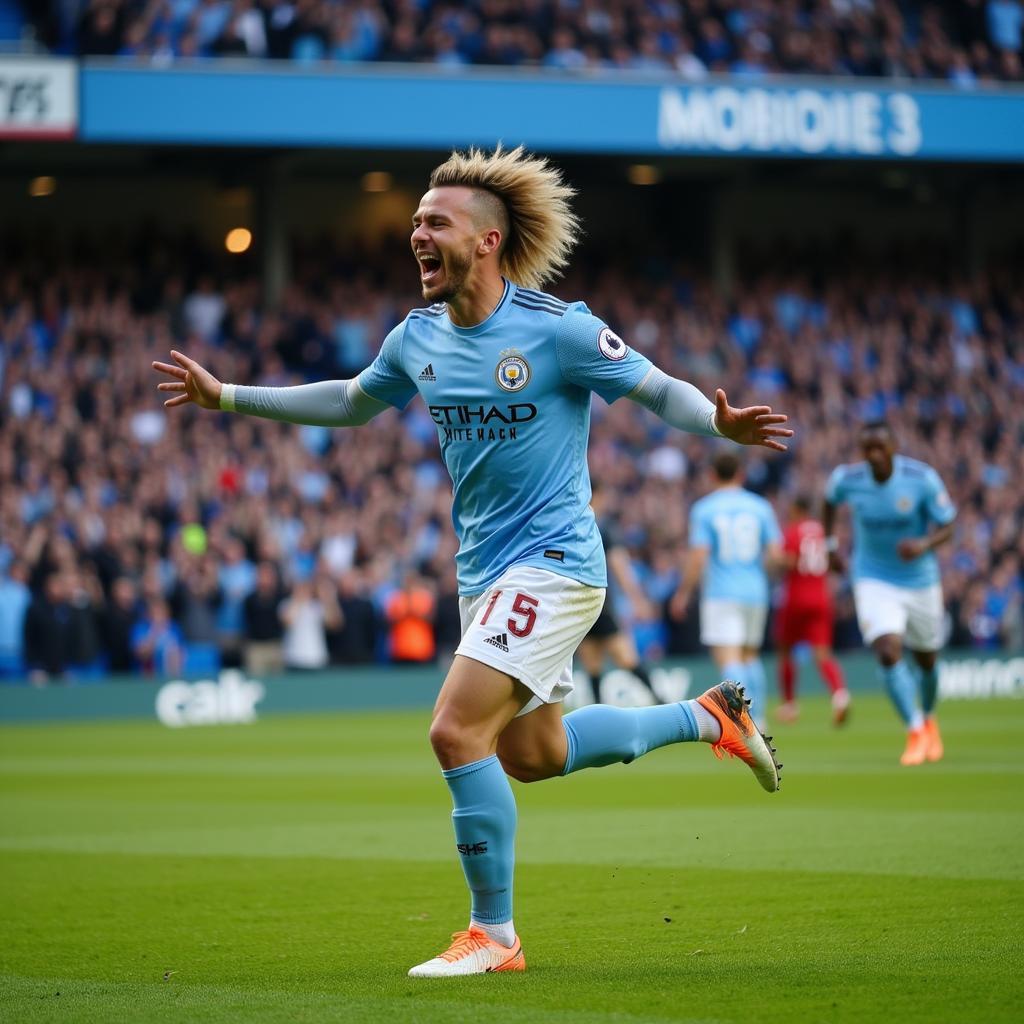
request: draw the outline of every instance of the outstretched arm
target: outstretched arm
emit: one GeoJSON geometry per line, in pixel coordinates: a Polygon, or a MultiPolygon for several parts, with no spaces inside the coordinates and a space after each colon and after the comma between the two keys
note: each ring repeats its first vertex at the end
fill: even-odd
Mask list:
{"type": "Polygon", "coordinates": [[[290,387],[265,387],[224,384],[198,363],[182,353],[172,350],[171,354],[177,366],[155,361],[152,368],[173,378],[158,385],[158,390],[174,393],[164,404],[169,408],[193,402],[203,408],[243,413],[280,421],[319,426],[355,426],[363,424],[388,407],[387,403],[374,399],[361,390],[356,380],[328,381],[290,387]]]}
{"type": "Polygon", "coordinates": [[[776,438],[791,438],[793,430],[779,426],[787,421],[787,415],[773,413],[770,405],[739,408],[729,406],[725,390],[717,389],[714,405],[696,388],[686,382],[671,377],[654,366],[627,396],[649,409],[670,425],[682,430],[707,436],[722,436],[740,444],[761,446],[786,452],[787,446],[776,438]]]}

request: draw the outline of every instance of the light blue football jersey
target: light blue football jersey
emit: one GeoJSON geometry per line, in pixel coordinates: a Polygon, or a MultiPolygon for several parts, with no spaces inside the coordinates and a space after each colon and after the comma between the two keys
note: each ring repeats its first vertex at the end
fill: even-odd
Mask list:
{"type": "Polygon", "coordinates": [[[938,473],[926,463],[896,454],[892,474],[884,483],[875,482],[868,462],[838,466],[833,472],[826,487],[826,501],[836,505],[847,503],[850,508],[853,527],[853,552],[851,570],[853,579],[871,578],[910,588],[924,588],[940,582],[938,561],[934,551],[908,562],[900,558],[897,548],[900,540],[923,537],[928,533],[930,522],[945,526],[955,518],[956,511],[938,473]]]}
{"type": "Polygon", "coordinates": [[[767,500],[740,487],[726,487],[712,492],[694,503],[690,513],[690,546],[708,548],[702,583],[702,593],[705,598],[732,600],[747,605],[767,605],[769,600],[769,583],[764,564],[765,549],[772,543],[781,543],[782,536],[773,508],[767,500]]]}
{"type": "Polygon", "coordinates": [[[610,402],[632,391],[652,368],[649,359],[630,349],[581,302],[571,303],[506,282],[503,297],[486,321],[469,329],[453,325],[444,304],[414,310],[388,335],[374,363],[358,376],[364,393],[402,409],[418,391],[436,425],[443,457],[453,482],[453,523],[460,543],[457,565],[460,594],[482,593],[514,564],[543,568],[598,588],[607,586],[605,556],[590,502],[591,492],[587,463],[591,391],[610,402]]]}

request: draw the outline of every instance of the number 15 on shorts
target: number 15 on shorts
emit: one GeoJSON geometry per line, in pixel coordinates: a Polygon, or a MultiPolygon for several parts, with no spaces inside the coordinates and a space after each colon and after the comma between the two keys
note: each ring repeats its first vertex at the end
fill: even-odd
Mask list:
{"type": "MultiPolygon", "coordinates": [[[[516,592],[511,601],[510,612],[503,626],[517,638],[526,638],[532,633],[537,619],[537,609],[540,605],[540,599],[524,592],[516,592]]],[[[485,605],[484,610],[479,622],[480,627],[487,626],[496,606],[506,592],[500,589],[492,592],[485,605]]]]}

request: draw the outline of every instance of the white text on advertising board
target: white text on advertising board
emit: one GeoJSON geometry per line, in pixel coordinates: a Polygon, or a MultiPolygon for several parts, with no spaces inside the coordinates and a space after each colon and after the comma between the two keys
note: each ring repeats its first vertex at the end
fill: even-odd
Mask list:
{"type": "Polygon", "coordinates": [[[922,142],[919,107],[915,99],[906,93],[830,92],[808,89],[794,90],[717,88],[662,89],[659,102],[658,137],[662,148],[726,152],[748,151],[807,154],[836,153],[868,156],[889,154],[905,156],[918,152],[922,142]]]}
{"type": "Polygon", "coordinates": [[[261,683],[248,680],[237,670],[223,670],[218,681],[204,680],[196,682],[172,681],[161,687],[157,694],[155,711],[161,723],[172,728],[200,725],[249,723],[256,720],[255,706],[265,695],[265,688],[261,683]]]}

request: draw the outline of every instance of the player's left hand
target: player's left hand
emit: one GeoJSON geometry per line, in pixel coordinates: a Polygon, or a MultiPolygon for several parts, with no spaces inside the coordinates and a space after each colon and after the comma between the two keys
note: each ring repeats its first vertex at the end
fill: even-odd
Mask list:
{"type": "Polygon", "coordinates": [[[899,542],[897,546],[897,550],[900,557],[905,561],[912,561],[922,556],[928,549],[928,545],[926,539],[922,538],[907,538],[899,542]]]}
{"type": "Polygon", "coordinates": [[[783,452],[787,451],[787,446],[775,438],[793,437],[793,430],[778,425],[788,421],[786,414],[774,414],[770,406],[758,406],[739,408],[729,406],[725,390],[718,388],[715,397],[716,410],[715,421],[717,428],[722,435],[739,444],[761,446],[783,452]]]}

